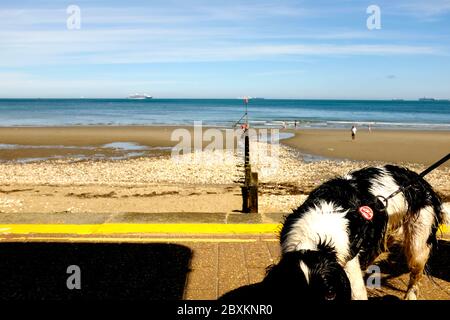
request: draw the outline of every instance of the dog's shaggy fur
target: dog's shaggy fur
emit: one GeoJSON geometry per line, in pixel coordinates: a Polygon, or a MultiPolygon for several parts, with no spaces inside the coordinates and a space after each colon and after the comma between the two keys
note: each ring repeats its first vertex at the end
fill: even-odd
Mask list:
{"type": "Polygon", "coordinates": [[[436,235],[439,225],[445,219],[440,199],[429,184],[417,174],[405,168],[389,165],[380,168],[366,168],[352,173],[344,177],[336,178],[323,184],[313,191],[302,205],[286,218],[281,234],[282,260],[287,259],[292,252],[299,252],[296,260],[289,258],[289,263],[294,263],[298,272],[302,273],[304,279],[300,289],[312,292],[322,292],[322,299],[338,299],[347,297],[345,282],[349,280],[352,299],[368,299],[362,271],[379,255],[394,236],[401,239],[410,273],[410,279],[405,299],[418,299],[418,283],[422,276],[431,252],[437,243],[436,235]],[[390,199],[385,207],[383,200],[400,188],[406,188],[390,199]],[[361,213],[363,207],[373,214],[368,217],[361,213]],[[347,277],[342,277],[343,271],[347,277]]]}

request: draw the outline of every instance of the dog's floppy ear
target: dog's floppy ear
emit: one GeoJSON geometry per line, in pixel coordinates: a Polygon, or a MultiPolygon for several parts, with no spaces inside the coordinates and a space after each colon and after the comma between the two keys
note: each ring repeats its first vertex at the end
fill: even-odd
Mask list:
{"type": "Polygon", "coordinates": [[[328,255],[336,256],[336,251],[334,247],[331,243],[331,241],[323,240],[321,238],[317,246],[317,250],[328,255]]]}
{"type": "Polygon", "coordinates": [[[302,250],[298,251],[294,251],[283,254],[279,263],[268,267],[266,277],[264,281],[269,284],[272,282],[275,283],[279,283],[285,280],[291,282],[301,282],[305,281],[304,275],[300,268],[300,262],[303,255],[309,250],[302,250]]]}

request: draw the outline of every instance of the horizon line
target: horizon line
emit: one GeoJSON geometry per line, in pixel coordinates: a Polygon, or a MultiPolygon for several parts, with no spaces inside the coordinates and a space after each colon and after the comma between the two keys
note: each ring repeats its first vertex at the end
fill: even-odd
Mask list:
{"type": "MultiPolygon", "coordinates": [[[[246,97],[237,97],[233,98],[217,97],[215,98],[203,97],[153,97],[150,99],[142,99],[142,100],[127,98],[129,97],[0,97],[0,100],[127,100],[134,101],[171,100],[242,100],[246,97]]],[[[408,98],[296,98],[286,97],[282,98],[264,97],[248,97],[249,100],[319,100],[329,100],[352,101],[420,101],[420,99],[431,99],[431,101],[441,102],[450,101],[450,98],[434,98],[430,97],[408,98]]]]}

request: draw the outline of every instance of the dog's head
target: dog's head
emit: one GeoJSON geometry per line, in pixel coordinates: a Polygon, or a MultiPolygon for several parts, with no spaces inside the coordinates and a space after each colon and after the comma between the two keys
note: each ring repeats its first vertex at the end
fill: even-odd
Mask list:
{"type": "Polygon", "coordinates": [[[316,250],[303,250],[284,253],[278,264],[271,267],[264,281],[267,286],[277,294],[279,298],[293,300],[311,300],[318,301],[335,300],[340,301],[347,300],[351,300],[351,292],[350,283],[346,274],[342,267],[337,263],[336,255],[332,249],[322,249],[316,250]]]}

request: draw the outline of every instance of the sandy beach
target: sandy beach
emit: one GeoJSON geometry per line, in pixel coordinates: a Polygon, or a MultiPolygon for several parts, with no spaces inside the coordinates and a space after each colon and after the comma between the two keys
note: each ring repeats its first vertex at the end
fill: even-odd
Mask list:
{"type": "MultiPolygon", "coordinates": [[[[174,214],[175,219],[180,220],[183,213],[199,214],[218,213],[224,214],[219,220],[230,214],[237,214],[241,208],[240,183],[243,176],[242,162],[244,156],[235,150],[209,150],[198,153],[184,155],[175,160],[167,153],[156,153],[150,150],[147,154],[120,160],[79,158],[67,154],[61,159],[21,163],[13,160],[23,157],[39,158],[68,151],[60,146],[70,146],[79,147],[69,152],[90,154],[107,151],[101,145],[118,142],[130,142],[149,147],[173,146],[176,142],[170,141],[171,127],[73,127],[69,128],[0,128],[0,144],[29,146],[22,149],[0,149],[0,217],[3,222],[23,220],[29,221],[64,222],[77,220],[73,215],[95,221],[104,215],[114,220],[109,214],[174,214]],[[37,148],[43,146],[54,146],[45,149],[37,148]],[[82,149],[87,146],[94,149],[82,149]]],[[[273,213],[286,214],[301,203],[310,191],[326,180],[369,165],[381,165],[387,162],[404,163],[413,170],[419,172],[449,150],[448,132],[408,132],[398,131],[363,133],[358,134],[357,140],[352,142],[344,131],[298,130],[294,138],[285,141],[275,150],[267,150],[276,147],[260,142],[252,143],[252,156],[253,168],[259,172],[260,188],[260,209],[262,222],[279,222],[280,216],[273,213]],[[303,153],[308,153],[352,160],[331,160],[309,161],[310,157],[305,157],[303,153]],[[415,148],[406,148],[413,143],[415,148]]],[[[446,165],[432,173],[426,178],[446,200],[450,200],[450,167],[446,165]]],[[[162,216],[157,216],[158,221],[164,220],[162,216]]]]}
{"type": "Polygon", "coordinates": [[[115,142],[132,142],[143,146],[152,147],[159,147],[155,150],[139,150],[144,152],[139,156],[146,156],[150,154],[163,153],[164,148],[172,147],[177,143],[170,140],[173,128],[169,127],[98,127],[90,126],[88,127],[41,127],[37,128],[31,127],[0,128],[0,144],[28,146],[21,148],[0,148],[0,160],[11,160],[41,158],[63,158],[72,156],[83,155],[87,157],[91,157],[97,154],[101,154],[105,156],[121,156],[120,151],[109,148],[103,148],[100,146],[115,142]]]}
{"type": "MultiPolygon", "coordinates": [[[[301,150],[306,153],[332,158],[346,159],[350,160],[379,161],[393,163],[413,163],[429,165],[437,161],[450,152],[450,132],[446,131],[421,131],[393,130],[373,130],[370,133],[367,128],[358,130],[355,141],[351,140],[350,130],[295,130],[296,136],[292,138],[282,141],[287,145],[301,150]]],[[[445,165],[450,166],[449,161],[445,165]]]]}
{"type": "MultiPolygon", "coordinates": [[[[350,130],[287,129],[280,131],[296,134],[293,138],[282,140],[282,143],[308,154],[322,156],[327,158],[347,160],[378,161],[396,163],[405,163],[430,165],[450,152],[450,132],[444,131],[373,130],[369,132],[365,129],[358,130],[356,141],[351,141],[350,130]]],[[[0,148],[0,160],[16,160],[22,158],[42,158],[56,155],[67,156],[82,154],[89,156],[98,153],[100,148],[102,153],[110,154],[114,152],[109,148],[102,148],[104,145],[117,142],[132,142],[149,148],[147,155],[151,153],[160,153],[166,148],[171,148],[179,142],[171,140],[172,132],[177,129],[186,129],[193,135],[193,127],[147,126],[80,126],[73,127],[0,127],[0,144],[31,146],[37,147],[44,146],[46,148],[0,148]],[[70,148],[60,148],[62,145],[70,148]],[[88,149],[84,147],[93,147],[88,149]]],[[[450,162],[445,165],[450,167],[450,162]]]]}
{"type": "Polygon", "coordinates": [[[84,146],[88,145],[97,146],[113,142],[122,141],[130,141],[149,146],[157,146],[161,147],[170,146],[174,146],[176,143],[169,140],[174,129],[181,128],[192,130],[192,127],[148,126],[75,126],[73,127],[0,127],[0,143],[4,144],[39,145],[61,145],[84,146]]]}

